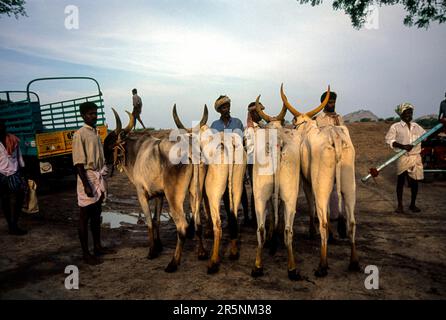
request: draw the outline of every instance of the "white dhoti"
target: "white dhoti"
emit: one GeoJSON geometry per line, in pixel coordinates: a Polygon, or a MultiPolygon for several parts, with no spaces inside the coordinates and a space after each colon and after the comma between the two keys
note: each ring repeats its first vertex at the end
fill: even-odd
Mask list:
{"type": "Polygon", "coordinates": [[[406,171],[408,172],[409,177],[415,180],[423,180],[424,176],[423,166],[421,156],[419,153],[415,154],[410,154],[406,153],[397,160],[397,175],[399,175],[406,171]]]}
{"type": "Polygon", "coordinates": [[[107,186],[104,177],[108,174],[108,170],[105,165],[100,171],[86,170],[87,178],[93,192],[93,197],[89,197],[85,192],[83,183],[79,176],[77,178],[77,191],[78,205],[82,208],[95,203],[101,199],[102,195],[104,195],[104,201],[107,194],[107,186]]]}

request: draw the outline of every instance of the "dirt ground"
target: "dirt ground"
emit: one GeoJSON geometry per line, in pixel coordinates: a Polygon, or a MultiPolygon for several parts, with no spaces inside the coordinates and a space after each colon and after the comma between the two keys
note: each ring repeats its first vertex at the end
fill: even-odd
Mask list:
{"type": "MultiPolygon", "coordinates": [[[[357,230],[356,237],[362,272],[352,273],[348,271],[350,248],[347,240],[328,246],[329,274],[324,278],[316,278],[313,273],[319,262],[319,240],[308,240],[308,209],[304,196],[299,196],[299,208],[295,221],[295,246],[298,268],[306,279],[295,283],[287,278],[286,250],[282,244],[274,257],[265,249],[264,255],[265,276],[255,279],[250,275],[255,259],[256,237],[254,228],[243,226],[243,216],[239,210],[241,258],[237,261],[228,260],[228,232],[223,214],[222,262],[218,273],[213,275],[206,274],[207,261],[197,261],[194,240],[186,240],[181,266],[175,274],[163,272],[173,254],[176,241],[176,232],[172,221],[162,222],[161,234],[164,250],[160,256],[153,260],[146,259],[148,249],[145,226],[129,224],[113,229],[102,226],[104,244],[117,250],[116,254],[105,256],[103,265],[89,266],[83,263],[77,233],[77,209],[74,180],[52,181],[52,187],[55,191],[39,196],[40,214],[24,216],[20,223],[30,232],[26,237],[8,236],[5,219],[0,218],[0,299],[264,299],[444,299],[446,295],[446,183],[444,179],[420,184],[418,206],[422,209],[422,213],[395,214],[395,166],[387,167],[376,180],[363,183],[359,180],[372,167],[387,159],[392,153],[384,143],[384,136],[390,124],[383,123],[360,123],[348,125],[356,151],[357,204],[356,209],[357,230]],[[64,284],[66,275],[64,271],[67,265],[77,265],[80,272],[80,290],[66,290],[64,284]],[[379,270],[379,290],[367,290],[364,285],[365,276],[364,269],[366,265],[376,265],[379,270]]],[[[103,211],[130,213],[140,212],[134,188],[122,173],[109,180],[110,197],[103,211]]],[[[405,188],[405,202],[408,206],[410,190],[405,188]]],[[[212,240],[206,238],[206,248],[211,249],[212,240]]]]}

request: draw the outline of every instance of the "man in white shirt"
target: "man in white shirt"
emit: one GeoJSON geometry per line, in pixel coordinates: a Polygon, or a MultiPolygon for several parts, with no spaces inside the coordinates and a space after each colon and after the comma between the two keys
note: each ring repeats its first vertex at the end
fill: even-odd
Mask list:
{"type": "Polygon", "coordinates": [[[4,120],[0,118],[0,194],[1,208],[8,224],[9,234],[16,235],[24,235],[28,232],[18,227],[18,222],[23,204],[25,192],[25,185],[22,168],[24,168],[25,164],[20,150],[19,143],[20,140],[14,135],[7,133],[6,124],[4,120]]]}
{"type": "Polygon", "coordinates": [[[106,194],[106,186],[104,178],[107,174],[102,144],[96,127],[97,115],[97,106],[91,102],[86,102],[80,105],[80,112],[85,125],[75,132],[72,143],[72,151],[73,163],[77,170],[77,192],[78,204],[80,208],[79,227],[79,236],[84,260],[87,264],[94,265],[102,263],[97,257],[104,254],[115,252],[102,246],[100,237],[101,225],[101,206],[106,194]],[[89,220],[93,237],[94,251],[94,255],[91,255],[88,246],[88,226],[89,220]]]}
{"type": "Polygon", "coordinates": [[[411,202],[409,208],[412,212],[419,212],[421,211],[415,204],[418,191],[418,180],[422,180],[424,177],[422,160],[420,155],[421,149],[421,143],[413,147],[412,143],[426,132],[418,123],[412,122],[414,106],[409,103],[403,103],[396,107],[395,111],[400,117],[401,121],[396,123],[391,126],[385,138],[387,144],[396,152],[403,150],[408,152],[397,160],[397,197],[398,205],[395,213],[404,213],[402,201],[404,183],[407,178],[411,189],[411,202]]]}

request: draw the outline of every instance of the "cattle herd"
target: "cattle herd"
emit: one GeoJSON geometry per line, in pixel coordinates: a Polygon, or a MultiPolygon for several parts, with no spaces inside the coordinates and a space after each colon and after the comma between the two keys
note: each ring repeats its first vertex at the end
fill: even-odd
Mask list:
{"type": "Polygon", "coordinates": [[[278,116],[270,116],[263,111],[257,97],[256,110],[267,124],[255,129],[254,157],[247,157],[242,135],[234,132],[215,132],[207,126],[208,111],[206,105],[199,125],[187,129],[179,119],[175,105],[173,109],[173,118],[179,130],[172,130],[169,137],[159,139],[152,136],[149,131],[133,132],[135,118],[129,113],[130,122],[124,129],[118,113],[113,109],[116,120],[116,129],[108,134],[104,142],[104,152],[106,163],[124,172],[136,188],[138,199],[146,218],[149,244],[148,259],[156,258],[162,250],[159,231],[161,211],[164,196],[168,202],[170,215],[177,228],[177,240],[175,252],[165,271],[174,272],[180,263],[188,225],[194,224],[198,250],[198,259],[209,259],[203,244],[203,229],[200,217],[201,205],[203,201],[213,224],[213,247],[208,265],[208,273],[218,272],[220,262],[219,253],[222,230],[220,215],[220,204],[226,190],[229,195],[228,225],[230,236],[230,259],[239,259],[237,211],[241,201],[245,173],[248,163],[252,165],[252,185],[257,224],[257,235],[258,245],[254,264],[251,274],[254,278],[263,275],[262,251],[267,237],[266,222],[266,211],[270,215],[275,235],[278,231],[279,214],[283,214],[284,226],[283,233],[288,255],[288,275],[291,280],[300,279],[293,252],[293,223],[297,205],[300,184],[310,206],[310,234],[315,235],[314,217],[317,213],[321,244],[320,263],[314,275],[321,277],[326,276],[328,267],[327,250],[329,220],[329,197],[334,188],[340,200],[339,207],[345,207],[348,234],[351,246],[349,270],[356,271],[360,269],[355,246],[355,151],[346,126],[328,126],[320,129],[312,118],[324,108],[328,101],[330,88],[323,102],[316,108],[305,113],[299,112],[289,103],[282,86],[280,90],[283,106],[278,116]],[[184,203],[188,195],[192,211],[191,219],[186,219],[184,203]],[[283,119],[288,111],[293,114],[293,126],[284,126],[283,119]],[[153,217],[149,204],[152,200],[155,204],[153,217]]]}

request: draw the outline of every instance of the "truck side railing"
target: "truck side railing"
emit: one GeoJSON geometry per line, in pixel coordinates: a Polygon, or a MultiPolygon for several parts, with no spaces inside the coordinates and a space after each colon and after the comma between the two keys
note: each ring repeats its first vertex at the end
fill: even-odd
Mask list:
{"type": "MultiPolygon", "coordinates": [[[[70,129],[75,129],[80,127],[84,124],[79,111],[79,105],[88,101],[95,103],[98,107],[98,114],[97,125],[101,125],[105,124],[105,119],[104,104],[100,87],[98,82],[94,78],[88,77],[52,77],[48,78],[40,78],[30,81],[27,86],[27,92],[31,92],[30,88],[33,83],[38,81],[57,80],[91,80],[97,85],[98,94],[79,98],[55,102],[41,105],[40,108],[43,131],[47,132],[70,129]]],[[[28,100],[30,97],[28,93],[28,100]]]]}

